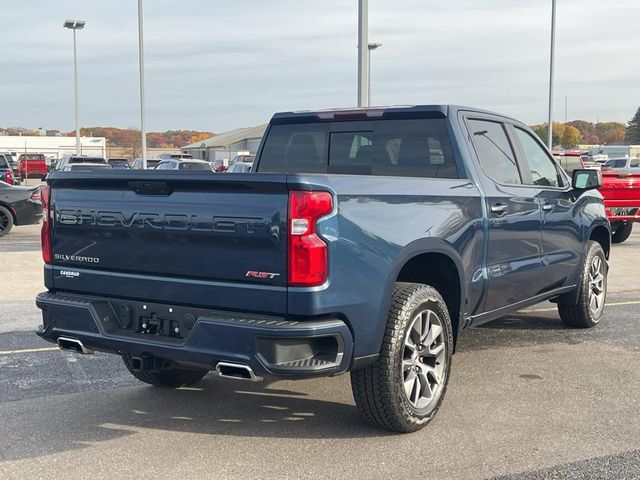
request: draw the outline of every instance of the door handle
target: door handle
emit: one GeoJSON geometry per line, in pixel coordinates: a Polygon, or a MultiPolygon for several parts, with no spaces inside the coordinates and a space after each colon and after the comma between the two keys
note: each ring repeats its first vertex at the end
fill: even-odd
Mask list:
{"type": "Polygon", "coordinates": [[[542,205],[542,209],[543,211],[548,213],[553,211],[554,209],[554,205],[549,203],[546,203],[542,205]]]}
{"type": "Polygon", "coordinates": [[[498,216],[502,216],[503,215],[507,212],[508,208],[508,206],[503,204],[497,203],[499,204],[492,205],[490,208],[491,212],[498,216]]]}

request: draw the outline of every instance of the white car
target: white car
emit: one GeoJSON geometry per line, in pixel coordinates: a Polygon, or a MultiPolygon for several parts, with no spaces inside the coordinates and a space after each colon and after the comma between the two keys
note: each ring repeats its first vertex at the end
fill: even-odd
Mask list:
{"type": "Polygon", "coordinates": [[[68,164],[63,167],[61,171],[88,171],[99,170],[112,169],[111,165],[106,164],[102,163],[90,163],[82,163],[68,164]]]}
{"type": "Polygon", "coordinates": [[[67,171],[71,170],[70,166],[78,164],[101,164],[108,165],[105,158],[99,157],[93,157],[78,155],[72,155],[70,156],[66,156],[56,162],[54,169],[57,171],[67,171]]]}

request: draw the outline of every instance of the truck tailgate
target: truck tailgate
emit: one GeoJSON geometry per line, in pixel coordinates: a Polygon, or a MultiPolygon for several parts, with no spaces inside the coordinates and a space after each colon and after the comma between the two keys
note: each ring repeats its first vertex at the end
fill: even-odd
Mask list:
{"type": "Polygon", "coordinates": [[[603,197],[609,220],[634,221],[640,220],[640,174],[636,173],[618,172],[606,171],[602,173],[603,179],[603,185],[599,190],[603,197]]]}
{"type": "MultiPolygon", "coordinates": [[[[50,179],[53,216],[52,229],[53,267],[55,271],[52,282],[55,289],[71,289],[78,292],[99,294],[91,284],[60,274],[60,268],[84,270],[89,281],[92,272],[109,273],[112,293],[123,293],[117,284],[126,284],[130,275],[138,277],[136,285],[152,289],[155,282],[162,287],[164,301],[177,303],[193,297],[180,288],[166,288],[167,285],[182,285],[190,289],[200,281],[233,284],[280,287],[283,305],[286,292],[286,222],[288,196],[286,175],[217,174],[125,171],[126,172],[72,173],[52,175],[50,179]]],[[[146,292],[136,292],[151,298],[156,297],[146,292]]]]}

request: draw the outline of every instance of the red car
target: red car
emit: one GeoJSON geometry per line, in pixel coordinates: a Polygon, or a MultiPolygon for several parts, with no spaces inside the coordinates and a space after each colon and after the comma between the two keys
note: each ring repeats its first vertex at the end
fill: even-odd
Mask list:
{"type": "Polygon", "coordinates": [[[634,222],[640,222],[640,173],[636,173],[609,171],[602,171],[603,184],[599,191],[603,195],[606,212],[611,224],[612,238],[612,243],[621,243],[625,241],[631,233],[634,222]]]}
{"type": "Polygon", "coordinates": [[[38,177],[43,181],[48,173],[48,169],[46,163],[44,154],[21,154],[19,158],[19,165],[18,169],[23,179],[38,177]]]}

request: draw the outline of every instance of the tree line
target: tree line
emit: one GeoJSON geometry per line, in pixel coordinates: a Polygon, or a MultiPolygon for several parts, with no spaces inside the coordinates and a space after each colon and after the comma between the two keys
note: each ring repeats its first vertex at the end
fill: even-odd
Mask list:
{"type": "MultiPolygon", "coordinates": [[[[179,148],[188,144],[202,141],[216,134],[213,132],[207,132],[188,130],[170,130],[163,132],[147,132],[147,146],[150,148],[168,148],[166,149],[179,148]]],[[[140,131],[135,129],[125,129],[110,127],[91,127],[89,128],[81,128],[81,136],[92,137],[105,137],[107,141],[108,146],[128,148],[138,146],[141,142],[140,135],[140,131]]],[[[16,127],[10,127],[8,128],[0,128],[0,134],[7,135],[37,136],[41,134],[38,130],[32,130],[16,127]]],[[[75,136],[75,130],[70,132],[61,132],[57,130],[46,130],[46,135],[55,136],[75,136]]]]}
{"type": "MultiPolygon", "coordinates": [[[[595,123],[582,120],[576,120],[565,123],[553,122],[553,145],[568,148],[574,148],[581,144],[599,145],[606,144],[640,144],[640,109],[639,107],[633,118],[626,124],[619,122],[599,122],[595,123]]],[[[543,141],[547,144],[548,134],[548,123],[533,125],[532,128],[543,141]]]]}

